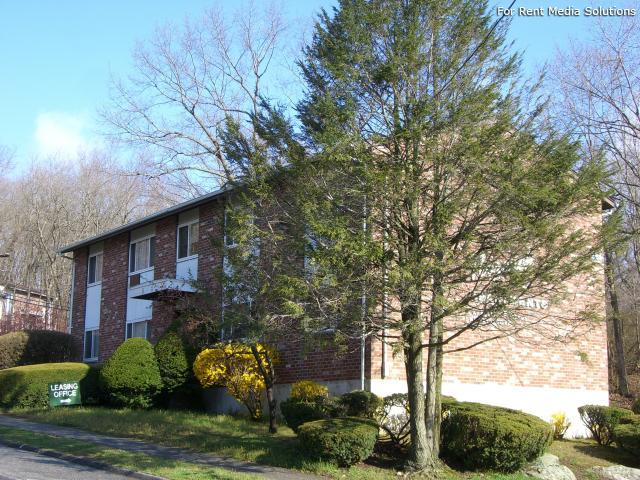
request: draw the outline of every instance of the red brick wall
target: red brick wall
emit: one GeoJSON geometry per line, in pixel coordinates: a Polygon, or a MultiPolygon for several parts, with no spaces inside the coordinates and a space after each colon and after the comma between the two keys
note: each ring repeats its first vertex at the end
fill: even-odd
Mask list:
{"type": "MultiPolygon", "coordinates": [[[[604,271],[600,274],[582,276],[568,280],[564,285],[567,295],[556,304],[543,309],[531,309],[530,314],[540,322],[534,327],[511,338],[489,341],[466,350],[446,354],[444,358],[443,382],[474,384],[490,383],[523,387],[547,387],[606,391],[608,387],[607,340],[605,317],[604,271]],[[574,322],[569,329],[559,319],[577,318],[584,311],[593,311],[600,316],[601,322],[583,323],[574,322]]],[[[402,354],[393,357],[390,344],[386,346],[386,376],[383,376],[382,343],[377,339],[373,345],[373,376],[377,379],[406,379],[402,354]]],[[[497,332],[468,331],[444,348],[450,351],[462,348],[489,338],[497,332]]],[[[587,219],[577,219],[576,226],[587,227],[588,222],[600,222],[600,215],[587,219]]]]}
{"type": "MultiPolygon", "coordinates": [[[[176,278],[176,249],[177,227],[177,216],[172,216],[161,220],[156,223],[156,228],[154,272],[155,279],[176,278]]],[[[154,345],[166,330],[175,317],[175,308],[171,305],[164,302],[154,302],[152,312],[152,319],[150,323],[150,340],[154,345]]]]}
{"type": "Polygon", "coordinates": [[[196,245],[198,253],[198,279],[209,291],[214,299],[221,299],[221,291],[218,278],[221,272],[223,255],[222,247],[224,232],[224,205],[223,200],[215,200],[199,207],[199,239],[196,245]]]}
{"type": "Polygon", "coordinates": [[[102,362],[111,356],[115,349],[125,340],[126,306],[127,299],[128,267],[129,233],[127,232],[104,241],[102,291],[100,318],[100,336],[99,361],[102,362]]]}
{"type": "MultiPolygon", "coordinates": [[[[360,344],[359,340],[350,341],[343,352],[331,345],[332,337],[329,333],[326,339],[319,341],[320,345],[312,349],[300,342],[288,343],[282,343],[278,345],[280,360],[276,368],[277,383],[292,383],[299,380],[308,379],[323,381],[356,380],[360,378],[360,367],[361,363],[360,344]]],[[[367,341],[365,353],[365,378],[371,378],[370,345],[367,341]]]]}
{"type": "Polygon", "coordinates": [[[81,361],[83,357],[84,333],[85,312],[86,304],[87,272],[88,250],[87,248],[77,250],[73,252],[74,269],[74,280],[72,304],[71,331],[76,352],[77,359],[81,361]]]}

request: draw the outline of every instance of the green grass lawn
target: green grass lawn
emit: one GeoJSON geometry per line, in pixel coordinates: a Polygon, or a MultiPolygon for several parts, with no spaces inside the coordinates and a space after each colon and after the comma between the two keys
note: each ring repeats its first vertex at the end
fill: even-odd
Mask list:
{"type": "Polygon", "coordinates": [[[563,464],[567,466],[575,473],[578,480],[596,480],[597,478],[594,474],[588,471],[591,467],[598,466],[608,466],[616,464],[620,464],[635,468],[640,468],[640,459],[629,453],[619,448],[612,446],[602,446],[590,439],[582,439],[580,440],[567,440],[554,442],[550,448],[549,452],[558,456],[563,464]]]}
{"type": "MultiPolygon", "coordinates": [[[[370,462],[375,465],[359,465],[347,470],[341,470],[329,464],[312,459],[302,454],[294,433],[287,426],[281,426],[277,435],[269,435],[266,423],[255,423],[242,418],[182,411],[148,410],[136,410],[78,407],[19,413],[24,417],[35,421],[75,427],[109,435],[134,438],[162,445],[179,447],[269,465],[306,471],[331,476],[335,478],[380,480],[398,478],[393,463],[370,462]]],[[[575,472],[579,480],[592,480],[587,471],[591,466],[619,463],[633,467],[638,466],[638,460],[615,447],[602,447],[590,440],[555,442],[549,451],[560,457],[561,461],[575,472]]],[[[448,470],[443,477],[449,480],[465,479],[502,480],[524,480],[529,477],[521,474],[464,473],[448,470]]]]}
{"type": "Polygon", "coordinates": [[[102,446],[65,438],[40,434],[18,429],[0,427],[0,437],[8,441],[29,445],[44,449],[65,453],[90,459],[119,467],[160,476],[173,480],[251,480],[259,478],[253,475],[232,472],[222,469],[191,464],[139,453],[134,453],[123,450],[106,448],[102,446]]]}

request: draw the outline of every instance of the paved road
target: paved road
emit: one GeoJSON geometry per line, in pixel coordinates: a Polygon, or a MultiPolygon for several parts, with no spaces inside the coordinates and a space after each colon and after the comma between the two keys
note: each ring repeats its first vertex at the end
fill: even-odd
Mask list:
{"type": "Polygon", "coordinates": [[[131,477],[111,473],[53,458],[21,450],[0,446],[0,480],[123,480],[131,477]]]}

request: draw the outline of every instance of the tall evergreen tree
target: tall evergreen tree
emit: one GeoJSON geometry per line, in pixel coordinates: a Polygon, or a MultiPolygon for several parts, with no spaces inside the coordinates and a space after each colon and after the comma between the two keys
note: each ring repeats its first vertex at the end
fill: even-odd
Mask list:
{"type": "MultiPolygon", "coordinates": [[[[440,390],[444,350],[468,331],[483,331],[485,342],[541,325],[539,315],[531,311],[529,300],[542,297],[552,305],[563,297],[565,281],[600,267],[597,254],[607,230],[597,222],[576,224],[576,217],[597,218],[603,195],[600,185],[607,175],[598,161],[580,161],[575,145],[538,122],[541,105],[526,108],[535,92],[519,85],[519,58],[505,42],[507,22],[496,24],[485,0],[342,0],[332,13],[322,12],[301,64],[308,91],[297,109],[302,126],[301,147],[289,151],[291,174],[298,177],[290,198],[295,198],[307,229],[307,254],[313,267],[299,284],[307,290],[296,299],[308,318],[328,322],[343,336],[378,335],[403,352],[411,415],[411,464],[416,470],[436,466],[439,450],[440,390]]],[[[563,318],[554,318],[553,335],[558,336],[563,327],[596,321],[595,312],[589,309],[563,318]]]]}

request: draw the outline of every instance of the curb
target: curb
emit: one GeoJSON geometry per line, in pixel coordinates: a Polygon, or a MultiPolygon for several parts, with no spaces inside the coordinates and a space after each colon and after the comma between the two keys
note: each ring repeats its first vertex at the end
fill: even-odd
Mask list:
{"type": "Polygon", "coordinates": [[[111,465],[103,462],[92,460],[87,458],[64,453],[53,450],[36,447],[31,445],[8,441],[4,439],[0,438],[0,444],[12,448],[26,451],[66,461],[88,467],[109,472],[123,475],[140,480],[167,480],[166,478],[111,465]]]}

